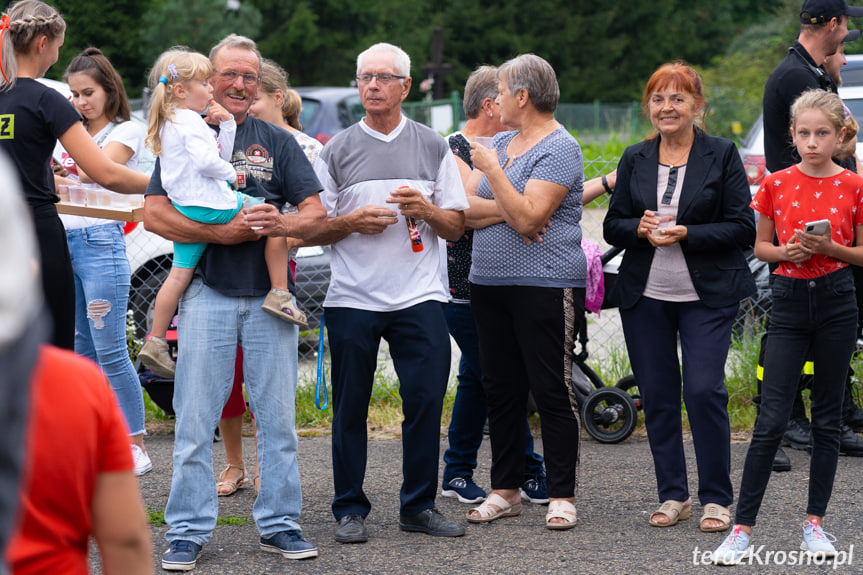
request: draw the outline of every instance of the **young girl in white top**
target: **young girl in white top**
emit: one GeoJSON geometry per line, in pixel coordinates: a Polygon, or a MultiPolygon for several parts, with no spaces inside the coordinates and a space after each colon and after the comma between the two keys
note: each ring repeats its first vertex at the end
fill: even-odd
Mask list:
{"type": "Polygon", "coordinates": [[[836,556],[835,537],[824,531],[822,523],[831,494],[839,453],[841,416],[847,366],[855,347],[857,335],[857,308],[853,277],[849,264],[863,265],[863,179],[832,161],[842,142],[850,115],[836,94],[820,90],[805,91],[791,107],[791,132],[801,162],[767,176],[751,204],[760,215],[754,252],[759,259],[779,264],[773,278],[769,333],[765,355],[761,410],[745,460],[733,530],[711,557],[716,564],[737,564],[751,555],[750,538],[771,473],[773,459],[785,430],[803,366],[809,352],[813,354],[815,370],[811,394],[812,438],[807,502],[800,551],[824,558],[836,556]],[[779,244],[773,244],[774,231],[779,244]]]}
{"type": "MultiPolygon", "coordinates": [[[[147,144],[160,159],[162,184],[176,209],[189,218],[199,222],[216,224],[229,222],[243,206],[263,201],[230,189],[238,177],[230,161],[237,126],[232,116],[212,99],[213,88],[208,81],[214,71],[209,60],[201,54],[182,48],[175,48],[162,54],[156,62],[150,76],[153,88],[147,144]],[[205,112],[208,120],[220,122],[218,141],[202,117],[205,112]]],[[[144,364],[160,377],[173,377],[175,365],[164,338],[182,294],[191,281],[196,266],[206,247],[205,243],[175,243],[172,268],[156,299],[151,337],[146,342],[139,355],[144,364]]],[[[262,308],[273,316],[301,326],[307,326],[304,314],[295,305],[288,290],[288,251],[284,238],[268,238],[265,252],[272,288],[266,298],[262,308]]]]}

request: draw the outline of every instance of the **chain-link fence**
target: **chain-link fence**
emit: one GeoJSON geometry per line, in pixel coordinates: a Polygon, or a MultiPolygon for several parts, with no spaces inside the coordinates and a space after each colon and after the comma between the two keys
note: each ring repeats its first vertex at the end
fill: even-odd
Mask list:
{"type": "MultiPolygon", "coordinates": [[[[142,339],[149,329],[152,316],[152,308],[156,293],[167,275],[171,264],[172,244],[160,237],[145,231],[139,224],[127,236],[127,251],[133,272],[129,306],[135,326],[135,336],[142,339]]],[[[323,310],[322,304],[329,284],[330,270],[330,247],[301,248],[297,258],[296,275],[297,301],[309,319],[310,329],[301,332],[300,357],[306,360],[313,359],[317,352],[318,328],[323,310]]],[[[767,266],[750,256],[750,262],[758,287],[758,293],[742,303],[734,328],[735,335],[759,333],[770,304],[767,266]]],[[[605,309],[598,317],[591,315],[589,325],[592,354],[619,354],[624,348],[622,330],[617,309],[605,309]]],[[[609,197],[605,194],[584,209],[582,224],[584,237],[598,244],[603,252],[611,248],[602,239],[602,222],[607,209],[609,197]]],[[[585,180],[613,171],[617,166],[618,158],[596,158],[585,162],[585,180]]],[[[614,274],[618,260],[607,265],[607,274],[614,274]]]]}

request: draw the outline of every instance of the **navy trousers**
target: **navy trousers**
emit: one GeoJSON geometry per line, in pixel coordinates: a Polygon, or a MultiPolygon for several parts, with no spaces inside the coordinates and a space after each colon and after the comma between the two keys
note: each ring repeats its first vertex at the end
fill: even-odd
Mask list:
{"type": "Polygon", "coordinates": [[[380,341],[386,339],[398,379],[404,415],[402,426],[403,460],[403,481],[400,494],[400,514],[412,516],[435,506],[439,465],[441,412],[450,369],[451,351],[442,302],[428,301],[394,312],[377,312],[348,308],[326,308],[326,316],[332,360],[332,399],[333,403],[332,450],[335,491],[332,509],[336,519],[355,514],[365,517],[372,507],[363,490],[367,458],[367,414],[373,387],[380,341]]]}
{"type": "Polygon", "coordinates": [[[710,502],[729,507],[734,498],[730,475],[730,428],[727,410],[728,396],[724,383],[724,368],[729,348],[732,325],[738,306],[734,305],[716,309],[707,307],[702,302],[669,302],[642,297],[634,307],[620,310],[630,362],[642,397],[647,433],[654,461],[659,500],[684,501],[690,497],[682,435],[681,389],[686,407],[694,444],[699,481],[698,496],[702,506],[710,502]],[[682,352],[682,372],[678,349],[678,333],[682,352]]]}

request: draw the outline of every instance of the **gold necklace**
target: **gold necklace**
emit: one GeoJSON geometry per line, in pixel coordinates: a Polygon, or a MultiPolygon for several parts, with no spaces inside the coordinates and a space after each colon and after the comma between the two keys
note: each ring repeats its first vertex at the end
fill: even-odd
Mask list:
{"type": "MultiPolygon", "coordinates": [[[[668,163],[670,169],[674,168],[678,164],[680,160],[687,158],[691,150],[691,143],[684,152],[674,160],[668,163]]],[[[669,154],[666,152],[666,156],[669,154]]]]}

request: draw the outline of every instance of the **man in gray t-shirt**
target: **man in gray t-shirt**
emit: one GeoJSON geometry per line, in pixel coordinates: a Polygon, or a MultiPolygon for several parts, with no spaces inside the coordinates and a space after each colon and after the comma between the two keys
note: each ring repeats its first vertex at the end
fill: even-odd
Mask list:
{"type": "Polygon", "coordinates": [[[366,419],[381,338],[386,339],[399,380],[405,418],[402,428],[404,481],[400,494],[399,529],[439,536],[461,536],[465,528],[440,514],[435,507],[438,477],[440,418],[450,365],[450,343],[442,307],[448,299],[441,280],[440,238],[456,240],[463,232],[467,203],[455,161],[444,139],[428,128],[403,117],[400,106],[411,87],[409,56],[391,44],[377,44],[358,56],[357,79],[366,118],[334,137],[324,148],[314,167],[324,188],[320,198],[329,215],[325,231],[312,239],[312,243],[332,244],[331,281],[324,306],[332,359],[333,414],[332,438],[335,493],[332,510],[339,523],[334,536],[341,543],[359,543],[368,540],[364,521],[372,506],[362,490],[366,465],[366,419]]]}

